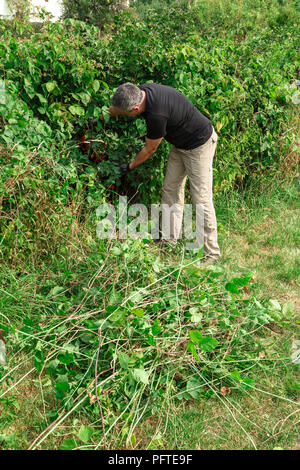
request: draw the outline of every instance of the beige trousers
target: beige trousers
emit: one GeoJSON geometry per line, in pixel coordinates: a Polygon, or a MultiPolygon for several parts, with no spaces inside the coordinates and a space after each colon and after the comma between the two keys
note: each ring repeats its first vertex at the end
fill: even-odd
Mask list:
{"type": "Polygon", "coordinates": [[[201,204],[204,212],[204,248],[203,252],[204,256],[211,256],[216,257],[220,256],[220,251],[217,239],[217,225],[213,201],[212,185],[213,179],[212,165],[217,143],[218,136],[213,128],[213,134],[206,143],[193,150],[183,150],[172,146],[168,158],[166,173],[162,190],[162,204],[166,204],[170,207],[174,204],[174,209],[171,214],[170,225],[170,236],[166,238],[163,230],[162,237],[174,242],[180,237],[181,233],[182,222],[184,203],[184,189],[187,175],[189,179],[194,211],[197,204],[201,204]]]}

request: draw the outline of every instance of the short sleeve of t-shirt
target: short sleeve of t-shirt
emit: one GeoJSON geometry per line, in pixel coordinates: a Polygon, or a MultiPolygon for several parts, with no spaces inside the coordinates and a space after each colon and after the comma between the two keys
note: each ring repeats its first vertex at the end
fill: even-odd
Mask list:
{"type": "Polygon", "coordinates": [[[152,139],[158,139],[164,137],[166,134],[167,118],[163,116],[155,115],[157,116],[147,115],[146,119],[147,131],[147,138],[152,139]]]}
{"type": "Polygon", "coordinates": [[[177,148],[190,150],[198,147],[206,142],[212,134],[213,129],[210,120],[206,117],[196,108],[192,102],[179,91],[171,87],[154,83],[146,83],[139,86],[140,89],[146,93],[146,104],[143,117],[145,118],[147,129],[147,138],[155,140],[163,137],[177,148]]]}

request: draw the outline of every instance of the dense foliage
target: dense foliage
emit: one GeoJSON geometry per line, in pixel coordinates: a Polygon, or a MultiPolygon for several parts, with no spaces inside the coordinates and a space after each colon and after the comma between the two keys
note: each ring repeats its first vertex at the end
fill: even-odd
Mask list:
{"type": "MultiPolygon", "coordinates": [[[[16,207],[10,197],[6,182],[15,177],[17,169],[28,165],[25,149],[37,147],[47,153],[52,164],[41,169],[35,166],[35,173],[48,196],[62,200],[62,193],[71,197],[76,179],[76,192],[85,185],[88,199],[98,204],[108,188],[121,190],[123,184],[118,167],[118,161],[129,161],[143,145],[144,123],[139,119],[108,123],[107,107],[114,89],[124,81],[138,82],[153,81],[177,87],[190,98],[201,111],[209,116],[220,136],[215,167],[215,191],[230,188],[236,183],[274,171],[282,153],[293,144],[294,134],[289,134],[283,143],[281,139],[289,113],[293,113],[297,99],[295,81],[299,63],[297,52],[297,15],[293,9],[268,8],[258,9],[255,2],[250,3],[252,8],[247,16],[230,10],[237,7],[221,4],[211,12],[208,4],[186,11],[170,8],[158,12],[151,9],[142,21],[137,21],[128,12],[116,17],[114,25],[99,37],[97,28],[72,19],[56,24],[47,23],[35,34],[30,25],[19,27],[23,37],[2,25],[0,55],[6,91],[5,105],[1,105],[1,141],[9,148],[13,148],[14,157],[9,153],[2,155],[4,202],[12,213],[16,207]],[[102,112],[107,123],[99,121],[96,133],[91,131],[86,136],[97,140],[86,155],[76,148],[74,137],[82,134],[89,116],[100,118],[102,112]],[[222,26],[225,20],[230,26],[225,35],[222,26]],[[233,23],[228,13],[240,19],[233,23]]],[[[168,145],[164,144],[153,157],[129,176],[126,188],[130,195],[139,190],[139,200],[159,202],[157,188],[161,186],[168,145]]],[[[30,220],[29,208],[23,207],[22,213],[30,220]]],[[[17,217],[12,224],[24,224],[17,217]]]]}
{"type": "MultiPolygon", "coordinates": [[[[72,19],[53,24],[47,22],[36,34],[31,25],[18,25],[12,30],[3,23],[1,27],[0,58],[3,77],[6,90],[5,103],[1,105],[0,123],[1,127],[0,140],[9,150],[1,155],[2,177],[0,181],[4,214],[8,209],[12,217],[8,228],[13,245],[28,244],[19,233],[22,226],[32,233],[32,224],[37,215],[31,200],[36,198],[37,186],[50,200],[65,204],[82,190],[90,207],[95,207],[114,189],[133,195],[138,191],[138,200],[144,202],[158,202],[163,177],[168,145],[163,143],[155,155],[131,174],[126,182],[122,181],[118,165],[119,161],[130,161],[142,146],[145,126],[141,119],[110,121],[107,111],[114,88],[126,81],[137,83],[153,81],[177,87],[190,98],[201,111],[210,117],[220,137],[215,164],[215,191],[227,189],[253,178],[261,178],[269,172],[275,172],[286,151],[294,144],[295,136],[291,132],[282,140],[287,120],[295,111],[298,98],[295,82],[299,65],[297,53],[297,14],[293,8],[269,6],[267,1],[261,8],[255,1],[249,3],[250,11],[245,14],[236,10],[235,2],[230,6],[221,2],[214,10],[209,1],[200,7],[184,11],[177,8],[157,11],[149,10],[142,22],[127,12],[115,17],[115,23],[99,36],[97,28],[72,19]],[[33,172],[29,179],[25,177],[17,194],[10,182],[16,183],[16,174],[20,176],[20,172],[33,172]],[[39,157],[28,157],[26,150],[38,149],[50,163],[39,166],[39,157]],[[98,128],[85,133],[86,123],[89,117],[99,118],[98,128]],[[84,142],[78,150],[76,141],[90,138],[97,140],[89,147],[84,142]],[[229,28],[224,31],[223,22],[228,22],[229,28]],[[26,187],[26,198],[22,196],[26,187]],[[105,121],[99,120],[103,114],[105,121]]],[[[60,212],[62,208],[57,206],[53,211],[60,212]]],[[[5,249],[12,250],[8,241],[5,249]]]]}
{"type": "Polygon", "coordinates": [[[100,28],[106,24],[113,19],[113,15],[118,11],[120,12],[124,9],[124,5],[128,3],[124,0],[75,0],[77,1],[69,0],[63,0],[62,4],[63,10],[63,18],[73,18],[96,26],[100,28]]]}

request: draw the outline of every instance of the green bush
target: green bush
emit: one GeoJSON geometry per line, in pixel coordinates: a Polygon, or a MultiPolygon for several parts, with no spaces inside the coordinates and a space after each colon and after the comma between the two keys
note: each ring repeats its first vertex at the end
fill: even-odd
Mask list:
{"type": "Polygon", "coordinates": [[[75,2],[72,0],[63,0],[62,7],[63,5],[63,18],[73,18],[78,20],[83,21],[89,24],[94,25],[100,28],[106,24],[110,21],[112,21],[114,13],[122,11],[124,8],[124,1],[120,0],[78,0],[75,2]]]}
{"type": "Polygon", "coordinates": [[[114,190],[132,195],[138,190],[137,198],[142,202],[158,202],[169,144],[164,143],[153,157],[130,174],[127,181],[122,180],[118,166],[119,161],[130,161],[143,145],[145,126],[141,119],[108,120],[107,106],[116,87],[127,80],[138,84],[149,80],[178,88],[205,114],[210,117],[220,137],[215,162],[215,191],[227,190],[246,183],[254,177],[258,180],[278,167],[282,146],[281,136],[296,107],[297,93],[294,83],[299,65],[296,29],[296,10],[289,6],[293,14],[288,15],[284,24],[275,30],[269,26],[271,19],[282,13],[281,7],[274,5],[268,10],[266,1],[260,8],[256,0],[245,2],[245,10],[238,10],[235,2],[228,4],[220,0],[213,10],[210,0],[188,10],[170,6],[160,10],[148,9],[139,22],[131,11],[116,15],[113,24],[106,27],[105,33],[99,36],[98,28],[73,19],[54,24],[46,22],[37,33],[30,24],[22,29],[22,37],[2,23],[0,58],[6,90],[6,104],[1,104],[0,129],[0,143],[13,150],[7,163],[7,154],[2,156],[2,180],[4,210],[18,211],[20,200],[25,205],[27,193],[24,185],[19,188],[18,197],[13,197],[5,182],[11,178],[15,178],[38,146],[38,152],[31,161],[39,166],[39,154],[48,155],[51,171],[40,178],[43,189],[49,195],[48,176],[52,181],[56,193],[74,194],[74,188],[83,188],[83,205],[92,208],[104,197],[114,198],[114,190]],[[97,129],[86,131],[86,138],[95,140],[84,155],[76,143],[84,134],[88,117],[99,118],[97,129]],[[106,121],[99,120],[102,114],[106,121]]]}

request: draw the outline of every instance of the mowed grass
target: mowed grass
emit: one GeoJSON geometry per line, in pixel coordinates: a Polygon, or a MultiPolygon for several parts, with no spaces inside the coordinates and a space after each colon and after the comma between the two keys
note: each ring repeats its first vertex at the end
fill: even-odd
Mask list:
{"type": "Polygon", "coordinates": [[[258,393],[250,397],[231,397],[224,400],[223,406],[216,398],[206,401],[185,403],[178,407],[170,408],[168,418],[163,420],[158,424],[150,418],[143,426],[143,433],[147,438],[141,438],[140,444],[144,448],[146,442],[149,449],[214,450],[250,450],[255,448],[259,450],[268,449],[300,449],[299,432],[299,412],[293,406],[285,403],[281,404],[278,411],[278,402],[270,397],[260,398],[258,393]]]}
{"type": "Polygon", "coordinates": [[[272,195],[245,199],[239,206],[235,207],[236,201],[228,199],[225,207],[217,206],[219,224],[225,228],[220,231],[220,244],[222,248],[223,264],[230,271],[242,268],[249,268],[255,272],[255,286],[259,292],[259,297],[266,297],[275,298],[280,301],[293,301],[299,309],[300,251],[300,208],[297,184],[291,182],[288,188],[277,187],[272,195]]]}

